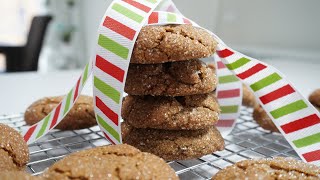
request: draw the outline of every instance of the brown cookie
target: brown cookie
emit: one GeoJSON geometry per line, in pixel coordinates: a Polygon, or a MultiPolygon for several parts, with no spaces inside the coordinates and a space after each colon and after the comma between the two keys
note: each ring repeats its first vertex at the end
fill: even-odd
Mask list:
{"type": "Polygon", "coordinates": [[[123,142],[134,146],[144,152],[148,152],[156,155],[166,160],[181,160],[197,158],[214,152],[219,151],[224,149],[224,141],[219,131],[213,126],[207,129],[201,130],[167,130],[145,129],[140,129],[134,128],[124,122],[122,123],[123,133],[123,142]]]}
{"type": "Polygon", "coordinates": [[[317,89],[311,93],[309,97],[309,100],[315,107],[316,108],[320,111],[320,89],[317,89]]]}
{"type": "Polygon", "coordinates": [[[28,147],[22,136],[15,130],[12,128],[6,125],[2,124],[0,124],[0,172],[7,171],[21,170],[25,168],[25,166],[29,160],[29,152],[28,147]]]}
{"type": "Polygon", "coordinates": [[[178,61],[188,60],[198,58],[202,58],[211,56],[215,51],[217,43],[210,34],[206,31],[202,29],[194,27],[191,25],[166,25],[164,26],[147,26],[143,27],[139,34],[134,47],[131,59],[131,63],[148,64],[169,62],[178,61]]]}
{"type": "Polygon", "coordinates": [[[42,180],[43,178],[35,176],[31,176],[31,175],[25,172],[21,171],[6,171],[4,172],[0,172],[0,179],[3,180],[42,180]]]}
{"type": "MultiPolygon", "coordinates": [[[[95,119],[93,101],[92,97],[88,96],[80,95],[75,104],[64,118],[56,127],[56,129],[66,130],[70,130],[81,129],[91,127],[97,124],[95,119]]],[[[35,102],[28,107],[24,115],[25,120],[28,125],[32,125],[38,122],[47,116],[60,102],[63,98],[63,96],[59,96],[55,97],[49,97],[43,98],[35,102]]]]}
{"type": "Polygon", "coordinates": [[[135,148],[125,144],[120,145],[112,145],[99,147],[74,153],[57,162],[44,172],[43,176],[48,179],[95,179],[110,179],[114,180],[121,179],[125,180],[130,179],[178,179],[174,171],[163,159],[151,154],[142,152],[135,148]]]}
{"type": "Polygon", "coordinates": [[[178,130],[187,129],[191,130],[200,129],[205,129],[213,125],[218,121],[220,109],[217,101],[213,92],[208,94],[197,95],[187,96],[171,97],[151,96],[130,96],[125,97],[122,106],[122,116],[124,120],[129,124],[136,128],[148,128],[172,130],[178,130]]]}
{"type": "Polygon", "coordinates": [[[301,161],[296,160],[292,158],[276,157],[277,158],[269,159],[247,160],[241,161],[233,165],[229,166],[224,169],[220,170],[211,180],[235,180],[233,179],[241,180],[271,179],[280,179],[284,180],[289,179],[297,179],[320,180],[320,168],[314,165],[305,163],[301,161]]]}
{"type": "Polygon", "coordinates": [[[279,132],[279,131],[276,126],[268,115],[265,111],[261,106],[257,105],[258,106],[255,106],[253,113],[253,119],[264,129],[269,130],[273,132],[279,132]]]}
{"type": "Polygon", "coordinates": [[[243,92],[242,105],[250,107],[255,107],[255,106],[257,103],[254,95],[249,89],[246,85],[243,84],[242,86],[243,88],[243,92]]]}
{"type": "Polygon", "coordinates": [[[176,62],[171,63],[143,65],[139,64],[130,64],[126,81],[125,88],[125,92],[132,95],[142,95],[183,96],[197,94],[201,94],[208,93],[214,91],[217,85],[217,80],[214,69],[207,66],[206,64],[199,60],[192,60],[188,61],[176,62]]]}

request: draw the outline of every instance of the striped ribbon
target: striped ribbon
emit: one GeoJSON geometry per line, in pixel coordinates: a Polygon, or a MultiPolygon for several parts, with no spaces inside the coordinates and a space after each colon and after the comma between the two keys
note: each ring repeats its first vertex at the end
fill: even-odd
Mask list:
{"type": "MultiPolygon", "coordinates": [[[[100,24],[98,31],[98,42],[96,48],[96,53],[92,62],[88,63],[85,69],[75,85],[64,99],[49,115],[23,133],[25,139],[28,143],[32,143],[47,133],[56,126],[72,107],[92,70],[94,87],[93,88],[96,118],[98,123],[106,138],[114,144],[121,143],[121,133],[120,122],[121,108],[124,85],[133,47],[138,34],[144,24],[191,24],[198,27],[195,23],[181,15],[170,0],[161,3],[159,11],[154,11],[160,0],[116,0],[111,3],[104,16],[100,24]]],[[[221,120],[218,125],[226,131],[231,131],[239,112],[241,101],[241,83],[245,83],[251,89],[280,131],[303,160],[320,166],[320,117],[318,112],[292,85],[278,70],[253,58],[251,58],[233,50],[224,44],[217,36],[210,32],[215,39],[219,42],[217,50],[217,73],[219,80],[219,85],[217,89],[217,94],[222,110],[221,120]],[[238,76],[237,80],[234,75],[238,76]]]]}

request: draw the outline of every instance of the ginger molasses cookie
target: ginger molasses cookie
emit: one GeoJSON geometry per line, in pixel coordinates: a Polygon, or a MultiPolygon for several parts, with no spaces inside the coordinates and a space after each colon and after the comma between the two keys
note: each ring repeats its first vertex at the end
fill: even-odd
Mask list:
{"type": "Polygon", "coordinates": [[[256,105],[253,112],[253,119],[264,129],[269,130],[273,132],[279,132],[279,131],[276,126],[268,115],[263,108],[259,105],[256,105]]]}
{"type": "Polygon", "coordinates": [[[43,177],[50,179],[97,179],[110,179],[114,180],[120,179],[124,180],[128,179],[170,179],[174,180],[178,178],[173,169],[162,159],[154,155],[148,153],[142,152],[135,148],[125,144],[120,145],[112,145],[99,147],[74,153],[57,162],[44,172],[43,177]]]}
{"type": "Polygon", "coordinates": [[[22,136],[15,130],[12,128],[6,125],[2,124],[0,124],[0,172],[7,171],[22,170],[26,167],[25,166],[29,160],[29,152],[28,147],[22,136]]]}
{"type": "Polygon", "coordinates": [[[134,47],[131,59],[131,63],[148,64],[169,62],[178,61],[189,60],[191,59],[208,57],[214,54],[217,43],[210,34],[206,31],[202,29],[195,27],[191,25],[167,25],[163,26],[147,26],[143,27],[139,34],[134,47]]]}
{"type": "Polygon", "coordinates": [[[318,89],[314,91],[310,94],[309,99],[309,100],[315,107],[316,108],[320,111],[320,89],[318,89]]]}
{"type": "Polygon", "coordinates": [[[217,85],[217,80],[214,69],[209,67],[203,62],[196,59],[194,60],[178,62],[172,62],[161,64],[150,64],[146,65],[138,64],[130,64],[126,81],[125,88],[125,92],[132,95],[139,95],[172,96],[181,96],[197,94],[201,94],[208,93],[214,91],[217,85]]]}
{"type": "Polygon", "coordinates": [[[212,180],[235,180],[233,179],[242,180],[248,180],[269,179],[284,179],[282,180],[290,179],[294,179],[299,180],[297,179],[320,180],[320,168],[314,165],[305,163],[301,161],[296,160],[292,158],[277,157],[272,159],[267,159],[247,160],[241,161],[233,165],[229,166],[224,169],[220,170],[216,175],[212,177],[212,180]]]}
{"type": "Polygon", "coordinates": [[[255,107],[256,103],[257,103],[254,95],[249,89],[246,85],[243,84],[242,86],[243,88],[243,95],[242,104],[245,106],[251,107],[255,107]]]}
{"type": "MultiPolygon", "coordinates": [[[[96,125],[96,122],[94,113],[93,98],[89,96],[80,95],[75,104],[69,112],[64,118],[56,127],[56,129],[67,130],[71,130],[87,128],[96,125]]],[[[24,115],[25,120],[28,125],[32,125],[38,122],[48,115],[60,102],[63,98],[63,96],[59,96],[55,97],[46,97],[39,100],[30,105],[27,109],[24,115]]]]}
{"type": "Polygon", "coordinates": [[[142,129],[134,128],[124,122],[123,121],[122,126],[124,130],[123,135],[123,142],[133,146],[139,149],[144,152],[148,152],[156,155],[166,160],[181,160],[197,158],[214,152],[219,151],[224,149],[224,140],[219,132],[213,125],[207,129],[199,130],[168,130],[146,129],[142,129]]]}
{"type": "Polygon", "coordinates": [[[208,94],[203,94],[187,96],[168,97],[154,96],[133,96],[129,95],[125,97],[122,106],[122,117],[124,121],[136,128],[148,128],[172,130],[176,130],[189,129],[187,130],[205,129],[209,127],[214,125],[218,120],[220,111],[218,103],[213,92],[208,94]]]}
{"type": "Polygon", "coordinates": [[[31,176],[31,175],[25,172],[21,171],[3,171],[5,172],[0,172],[0,179],[3,180],[42,180],[43,178],[35,176],[31,176]]]}

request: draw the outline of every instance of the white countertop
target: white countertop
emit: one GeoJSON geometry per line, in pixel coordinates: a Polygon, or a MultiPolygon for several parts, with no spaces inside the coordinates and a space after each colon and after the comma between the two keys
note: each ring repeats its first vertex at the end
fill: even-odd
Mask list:
{"type": "MultiPolygon", "coordinates": [[[[46,96],[65,95],[76,81],[82,71],[78,70],[74,70],[72,71],[66,71],[47,73],[46,74],[40,73],[22,73],[0,74],[0,84],[1,88],[0,95],[0,114],[14,114],[23,112],[31,103],[40,98],[46,96]]],[[[320,87],[320,62],[290,60],[291,59],[273,59],[265,62],[274,66],[282,72],[287,75],[287,77],[298,89],[306,98],[315,89],[320,87]]],[[[90,77],[84,89],[83,94],[92,95],[92,82],[90,77]]]]}

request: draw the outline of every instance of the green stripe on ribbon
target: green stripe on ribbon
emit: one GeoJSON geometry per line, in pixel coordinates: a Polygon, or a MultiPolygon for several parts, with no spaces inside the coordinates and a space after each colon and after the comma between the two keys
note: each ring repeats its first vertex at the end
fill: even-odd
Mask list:
{"type": "Polygon", "coordinates": [[[100,34],[99,37],[98,44],[104,48],[110,51],[115,54],[124,59],[128,59],[129,49],[114,41],[107,37],[100,34]]]}
{"type": "Polygon", "coordinates": [[[237,113],[238,111],[238,106],[236,105],[232,105],[234,106],[222,106],[220,107],[221,111],[222,114],[229,113],[237,113]]]}
{"type": "Polygon", "coordinates": [[[65,115],[68,111],[70,106],[70,102],[72,94],[72,90],[68,93],[66,103],[63,114],[65,115]]]}
{"type": "Polygon", "coordinates": [[[225,65],[229,68],[227,69],[233,70],[238,68],[248,63],[249,61],[250,63],[250,60],[244,57],[241,58],[234,62],[229,64],[227,64],[225,65]]]}
{"type": "Polygon", "coordinates": [[[276,119],[283,116],[300,110],[308,107],[306,103],[302,100],[299,100],[294,102],[277,109],[270,112],[271,115],[276,119]]]}
{"type": "Polygon", "coordinates": [[[144,18],[140,15],[125,7],[117,3],[115,3],[112,7],[112,9],[125,16],[139,23],[141,23],[142,22],[144,18]]]}
{"type": "Polygon", "coordinates": [[[89,63],[88,63],[85,68],[84,74],[82,78],[82,84],[84,84],[86,82],[88,74],[88,71],[89,63]]]}
{"type": "Polygon", "coordinates": [[[148,2],[154,3],[153,4],[157,2],[157,0],[145,0],[148,2]]]}
{"type": "Polygon", "coordinates": [[[97,114],[97,119],[100,125],[107,131],[116,139],[118,140],[119,143],[120,141],[120,136],[118,132],[109,125],[98,115],[97,114]]]}
{"type": "Polygon", "coordinates": [[[238,78],[233,75],[229,75],[225,76],[220,76],[219,79],[219,83],[224,84],[225,83],[229,83],[238,81],[238,78]]]}
{"type": "Polygon", "coordinates": [[[257,91],[278,81],[282,79],[277,73],[274,73],[258,81],[251,85],[249,86],[253,89],[252,90],[256,92],[257,91]]]}
{"type": "Polygon", "coordinates": [[[109,85],[105,83],[101,80],[95,76],[94,79],[94,86],[98,89],[104,94],[110,98],[118,104],[119,104],[120,100],[120,92],[115,89],[109,85]]]}
{"type": "Polygon", "coordinates": [[[176,15],[174,14],[168,13],[167,16],[167,21],[170,22],[176,22],[176,15]]]}
{"type": "Polygon", "coordinates": [[[299,148],[311,145],[317,143],[319,143],[320,141],[320,133],[316,133],[318,134],[311,135],[297,140],[294,140],[293,142],[297,148],[299,148]]]}
{"type": "Polygon", "coordinates": [[[51,116],[51,114],[50,114],[46,116],[43,123],[41,128],[36,137],[37,138],[41,137],[44,133],[48,124],[49,120],[51,116]]]}

